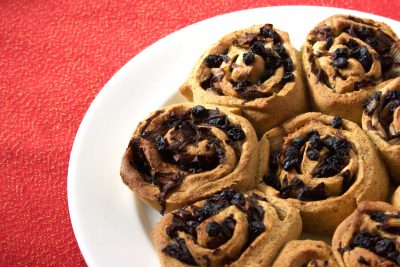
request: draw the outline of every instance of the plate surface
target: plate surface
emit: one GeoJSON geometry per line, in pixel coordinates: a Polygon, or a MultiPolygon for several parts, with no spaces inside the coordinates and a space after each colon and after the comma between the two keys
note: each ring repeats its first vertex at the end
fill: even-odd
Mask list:
{"type": "Polygon", "coordinates": [[[160,216],[136,198],[130,190],[123,184],[119,175],[120,162],[131,135],[139,121],[161,106],[185,101],[177,92],[178,87],[184,81],[200,55],[211,45],[226,33],[256,24],[272,23],[277,28],[288,32],[294,46],[299,49],[309,30],[320,21],[329,16],[341,13],[370,18],[385,22],[395,29],[400,29],[400,23],[393,20],[365,13],[343,9],[316,7],[291,6],[252,9],[226,14],[202,21],[182,29],[160,40],[141,52],[118,71],[103,88],[91,105],[80,126],[72,149],[68,173],[68,203],[73,229],[81,251],[89,266],[159,266],[158,258],[153,248],[150,237],[151,229],[160,216]]]}

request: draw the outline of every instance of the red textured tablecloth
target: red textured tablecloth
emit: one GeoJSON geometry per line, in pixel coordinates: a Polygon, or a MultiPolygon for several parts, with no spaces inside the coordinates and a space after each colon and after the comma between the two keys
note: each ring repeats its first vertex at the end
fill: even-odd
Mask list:
{"type": "Polygon", "coordinates": [[[239,0],[232,1],[209,0],[174,0],[161,2],[144,0],[124,1],[89,1],[85,0],[67,1],[39,1],[1,0],[0,5],[0,221],[0,266],[85,266],[85,261],[81,255],[72,230],[67,205],[67,171],[70,152],[77,129],[89,105],[99,91],[115,72],[139,52],[152,43],[170,33],[197,21],[227,12],[256,7],[283,5],[317,5],[341,7],[369,12],[400,20],[400,1],[384,0],[379,1],[371,0],[352,1],[338,0],[275,0],[261,1],[239,0]]]}

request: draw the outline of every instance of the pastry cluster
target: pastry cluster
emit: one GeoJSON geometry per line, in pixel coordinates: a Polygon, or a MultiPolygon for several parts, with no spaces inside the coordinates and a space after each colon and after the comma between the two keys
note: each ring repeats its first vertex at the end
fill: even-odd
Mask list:
{"type": "Polygon", "coordinates": [[[317,24],[308,34],[300,52],[294,49],[287,33],[275,28],[272,24],[257,25],[228,34],[213,45],[200,57],[180,91],[190,102],[167,106],[159,109],[140,122],[132,136],[122,160],[121,169],[122,180],[139,198],[164,215],[154,228],[152,238],[162,266],[400,266],[400,188],[392,196],[392,205],[387,203],[390,181],[395,184],[400,182],[400,40],[388,25],[368,19],[344,15],[335,15],[317,24]],[[298,240],[302,232],[333,237],[331,246],[320,240],[298,240]]]}

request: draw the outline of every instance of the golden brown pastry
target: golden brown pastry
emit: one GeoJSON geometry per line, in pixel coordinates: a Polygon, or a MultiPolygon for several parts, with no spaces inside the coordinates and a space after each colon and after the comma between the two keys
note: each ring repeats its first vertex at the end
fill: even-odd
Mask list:
{"type": "Polygon", "coordinates": [[[163,266],[271,266],[273,260],[286,242],[298,238],[301,232],[301,220],[298,210],[285,203],[278,204],[273,200],[267,199],[258,191],[251,191],[245,194],[239,192],[232,189],[226,189],[192,205],[165,215],[156,225],[152,233],[152,239],[162,265],[163,266]]]}
{"type": "Polygon", "coordinates": [[[240,190],[245,190],[254,187],[258,160],[257,156],[258,146],[256,134],[250,123],[244,118],[231,113],[216,109],[209,109],[202,106],[186,103],[168,106],[155,111],[146,119],[140,122],[133,134],[122,160],[121,169],[121,175],[123,180],[138,196],[152,207],[163,213],[179,208],[192,203],[224,188],[234,188],[240,190]]]}
{"type": "Polygon", "coordinates": [[[399,45],[397,36],[389,26],[381,22],[377,22],[370,19],[359,18],[347,15],[336,15],[326,19],[319,23],[310,31],[302,48],[302,60],[306,78],[310,91],[312,109],[330,115],[337,115],[357,123],[361,124],[362,104],[378,90],[377,85],[394,76],[399,76],[398,63],[394,64],[394,52],[390,49],[399,45]]]}
{"type": "Polygon", "coordinates": [[[340,118],[312,112],[300,115],[267,132],[261,139],[259,148],[260,156],[259,177],[262,181],[257,187],[268,196],[275,198],[282,202],[289,202],[300,210],[303,221],[304,230],[311,233],[324,235],[331,234],[343,219],[353,212],[359,202],[365,200],[385,200],[388,192],[388,176],[386,170],[369,138],[357,124],[340,118]]]}
{"type": "Polygon", "coordinates": [[[328,246],[325,242],[321,241],[313,240],[295,240],[288,242],[282,250],[277,258],[273,263],[272,267],[339,267],[339,266],[334,256],[330,246],[328,246]]]}
{"type": "Polygon", "coordinates": [[[370,266],[392,267],[400,265],[400,213],[396,208],[387,203],[381,202],[376,202],[366,201],[360,203],[356,210],[340,224],[334,234],[332,242],[332,247],[336,257],[341,266],[361,267],[370,266]]]}
{"type": "Polygon", "coordinates": [[[275,28],[270,24],[264,25],[257,25],[230,33],[222,38],[201,56],[187,80],[180,88],[181,93],[191,101],[201,104],[210,104],[234,108],[240,108],[242,115],[252,123],[259,137],[267,130],[276,126],[281,122],[307,110],[306,97],[302,79],[301,66],[297,52],[291,44],[288,34],[275,28]],[[297,104],[292,104],[295,99],[297,104]]]}
{"type": "Polygon", "coordinates": [[[400,209],[400,186],[398,187],[397,188],[393,194],[391,198],[391,204],[398,209],[400,209]]]}
{"type": "Polygon", "coordinates": [[[362,117],[362,127],[367,133],[378,149],[390,173],[392,178],[397,184],[400,183],[400,77],[384,83],[380,91],[376,92],[369,100],[366,104],[362,117]]]}

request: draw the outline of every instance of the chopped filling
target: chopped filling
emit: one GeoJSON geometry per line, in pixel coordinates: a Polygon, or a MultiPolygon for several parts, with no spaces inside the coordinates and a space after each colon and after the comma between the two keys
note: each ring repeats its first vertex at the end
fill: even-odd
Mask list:
{"type": "Polygon", "coordinates": [[[358,232],[353,238],[350,244],[350,249],[355,249],[353,248],[360,247],[366,249],[379,256],[388,259],[396,264],[400,264],[400,253],[396,246],[396,239],[390,238],[385,238],[378,235],[372,234],[368,232],[358,232]]]}
{"type": "Polygon", "coordinates": [[[285,84],[291,82],[295,79],[293,62],[282,43],[282,39],[277,32],[273,30],[273,25],[267,24],[260,28],[258,33],[248,33],[233,41],[228,50],[222,51],[224,53],[207,55],[204,60],[204,65],[211,70],[211,74],[204,79],[200,84],[203,89],[210,89],[220,95],[232,95],[247,100],[252,100],[256,98],[268,97],[275,93],[279,92],[285,84]],[[222,88],[226,86],[225,79],[229,85],[230,89],[222,88]],[[273,79],[274,75],[278,76],[273,79]]]}
{"type": "MultiPolygon", "coordinates": [[[[196,265],[196,263],[191,261],[193,257],[187,248],[184,240],[178,237],[178,232],[183,232],[187,234],[197,243],[197,227],[203,222],[229,206],[234,205],[246,214],[247,220],[249,224],[248,233],[248,240],[243,250],[245,250],[260,234],[267,229],[263,222],[264,216],[264,211],[257,201],[267,201],[256,195],[247,197],[243,194],[233,189],[226,189],[207,198],[202,206],[198,207],[193,205],[189,207],[172,212],[173,218],[172,223],[166,228],[166,233],[171,239],[168,245],[161,251],[181,261],[190,265],[196,265]]],[[[220,222],[212,220],[207,223],[205,230],[209,238],[205,245],[209,249],[216,249],[227,242],[231,238],[233,234],[237,223],[233,215],[229,215],[220,222]]]]}
{"type": "Polygon", "coordinates": [[[400,93],[395,90],[389,90],[384,96],[380,91],[375,93],[366,103],[364,106],[364,113],[373,118],[369,128],[369,130],[379,130],[381,137],[390,142],[397,142],[400,137],[400,93]],[[380,127],[377,125],[380,124],[380,127]]]}
{"type": "MultiPolygon", "coordinates": [[[[322,200],[332,196],[345,193],[355,181],[355,177],[349,169],[343,170],[349,165],[350,157],[351,143],[346,140],[343,136],[332,136],[326,133],[322,138],[317,130],[310,130],[305,135],[294,138],[283,145],[283,149],[272,151],[269,160],[269,172],[263,176],[263,182],[268,185],[279,191],[279,196],[283,198],[295,198],[305,201],[309,201],[322,200]],[[313,179],[324,178],[336,176],[341,177],[341,188],[335,189],[331,192],[327,188],[325,182],[315,183],[312,185],[307,185],[302,179],[302,170],[305,171],[304,164],[307,164],[307,175],[311,175],[313,179]]],[[[331,124],[332,128],[340,128],[342,125],[342,119],[338,116],[332,120],[331,124]]]]}
{"type": "Polygon", "coordinates": [[[195,106],[192,110],[179,114],[172,112],[156,126],[148,127],[157,116],[148,119],[141,130],[141,136],[131,140],[129,145],[132,151],[130,162],[142,176],[145,181],[156,185],[161,189],[158,198],[162,208],[161,213],[163,213],[165,206],[165,200],[168,194],[178,187],[187,175],[193,173],[198,173],[215,169],[220,164],[224,162],[225,156],[225,151],[223,147],[223,140],[219,140],[212,132],[209,126],[215,127],[220,129],[226,134],[227,138],[226,144],[233,147],[239,154],[238,143],[245,139],[245,134],[241,127],[232,124],[229,120],[227,116],[219,112],[219,110],[207,109],[202,106],[195,106]]]}
{"type": "Polygon", "coordinates": [[[349,16],[348,21],[341,19],[339,29],[334,29],[330,26],[323,26],[314,30],[309,36],[309,40],[312,47],[307,50],[310,55],[309,60],[311,64],[311,70],[320,82],[338,93],[345,93],[355,91],[365,87],[372,86],[383,77],[390,77],[384,73],[389,73],[395,64],[391,48],[395,40],[375,26],[367,23],[360,19],[349,16]]]}

